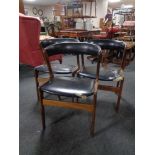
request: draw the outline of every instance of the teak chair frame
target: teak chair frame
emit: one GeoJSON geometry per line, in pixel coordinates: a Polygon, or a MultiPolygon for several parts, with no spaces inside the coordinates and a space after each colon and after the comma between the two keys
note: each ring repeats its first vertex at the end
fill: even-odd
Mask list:
{"type": "MultiPolygon", "coordinates": [[[[100,90],[109,91],[115,93],[117,96],[117,101],[115,107],[116,112],[119,112],[120,104],[120,103],[122,92],[124,81],[124,73],[122,76],[122,79],[120,79],[117,81],[116,86],[106,85],[100,84],[99,82],[98,89],[100,90]]],[[[108,57],[109,57],[107,53],[106,54],[107,50],[106,48],[104,49],[98,44],[96,45],[99,45],[100,46],[102,50],[102,54],[99,56],[101,56],[100,58],[102,66],[103,67],[107,67],[107,63],[109,62],[108,57]]],[[[121,63],[120,67],[120,71],[123,73],[126,66],[126,56],[125,43],[124,45],[124,49],[122,50],[123,54],[121,63]]],[[[84,58],[85,57],[81,56],[82,64],[82,70],[84,70],[85,66],[84,62],[84,58]]],[[[93,41],[92,39],[92,43],[96,44],[93,42],[93,41]]],[[[103,81],[101,80],[99,79],[99,81],[103,81]]],[[[80,72],[79,70],[78,72],[80,72]]],[[[90,41],[91,43],[91,40],[90,41]]]]}
{"type": "MultiPolygon", "coordinates": [[[[94,85],[93,99],[92,103],[86,103],[82,104],[77,101],[78,102],[74,102],[74,97],[71,102],[59,101],[46,99],[44,98],[44,94],[40,86],[39,89],[39,98],[41,105],[41,115],[43,131],[46,127],[45,122],[45,110],[44,106],[53,106],[60,107],[64,108],[71,109],[83,110],[88,112],[92,114],[90,130],[90,135],[93,136],[94,136],[95,129],[95,125],[96,109],[97,97],[98,83],[99,75],[100,63],[100,59],[98,59],[96,72],[95,87],[94,85]]],[[[49,80],[53,80],[54,79],[54,75],[48,57],[48,53],[47,55],[46,49],[43,50],[45,62],[48,68],[49,72],[49,80]]],[[[77,60],[78,68],[80,68],[80,63],[79,54],[76,53],[75,55],[77,55],[77,60]]],[[[98,45],[97,48],[99,48],[101,50],[98,45]]],[[[96,46],[95,44],[94,46],[96,46]]],[[[82,96],[81,97],[82,99],[82,96]]]]}
{"type": "MultiPolygon", "coordinates": [[[[43,77],[39,77],[39,75],[40,71],[36,69],[34,69],[34,73],[36,88],[38,102],[39,100],[39,92],[38,87],[42,85],[47,82],[50,78],[43,77]]],[[[43,52],[44,54],[44,49],[42,45],[42,40],[40,43],[41,54],[43,58],[44,62],[44,64],[42,65],[47,66],[45,60],[44,56],[43,52]]],[[[55,40],[55,43],[59,43],[60,41],[60,43],[64,41],[65,42],[69,39],[75,40],[71,38],[67,38],[65,41],[65,38],[59,38],[55,40]]],[[[79,69],[79,64],[77,64],[77,66],[73,72],[70,74],[74,77],[76,73],[79,69]]],[[[52,43],[48,43],[48,46],[52,45],[53,43],[54,45],[53,41],[52,43]]],[[[59,100],[61,100],[60,96],[58,96],[59,100]]],[[[43,40],[47,42],[49,41],[47,40],[43,40]]],[[[62,61],[60,61],[60,64],[62,64],[62,61]]],[[[78,56],[77,59],[79,59],[78,56]]],[[[79,62],[79,60],[76,61],[79,62]]],[[[78,41],[77,38],[76,40],[78,41]]],[[[46,73],[48,72],[43,72],[46,73]]],[[[59,74],[61,73],[56,73],[59,74]]],[[[62,72],[61,74],[63,74],[62,72]]]]}

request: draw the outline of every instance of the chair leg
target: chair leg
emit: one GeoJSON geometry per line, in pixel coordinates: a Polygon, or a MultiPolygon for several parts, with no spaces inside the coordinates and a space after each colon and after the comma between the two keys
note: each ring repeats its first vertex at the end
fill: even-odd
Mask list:
{"type": "Polygon", "coordinates": [[[91,122],[90,134],[93,138],[95,130],[95,125],[96,111],[96,104],[97,94],[94,94],[93,105],[92,119],[91,122]]]}
{"type": "Polygon", "coordinates": [[[41,105],[41,111],[42,123],[42,127],[44,131],[45,128],[45,110],[43,105],[41,105]]]}
{"type": "Polygon", "coordinates": [[[59,59],[59,63],[62,64],[62,59],[59,59]]]}
{"type": "Polygon", "coordinates": [[[59,101],[61,101],[61,96],[59,94],[58,97],[59,101]]]}
{"type": "Polygon", "coordinates": [[[43,97],[43,93],[40,89],[39,91],[40,95],[39,94],[39,98],[41,106],[41,112],[42,126],[43,130],[44,130],[46,126],[45,125],[45,111],[44,106],[42,101],[43,97]]]}
{"type": "Polygon", "coordinates": [[[36,86],[37,98],[39,102],[39,93],[38,86],[39,88],[38,75],[38,71],[35,70],[34,73],[36,86]]]}
{"type": "Polygon", "coordinates": [[[120,83],[120,81],[118,81],[116,87],[119,87],[120,83]]]}
{"type": "Polygon", "coordinates": [[[120,111],[119,110],[121,97],[122,91],[124,80],[124,78],[120,83],[120,90],[118,95],[116,107],[115,108],[116,112],[120,111]]]}
{"type": "Polygon", "coordinates": [[[72,97],[72,102],[74,102],[74,97],[72,97]]]}

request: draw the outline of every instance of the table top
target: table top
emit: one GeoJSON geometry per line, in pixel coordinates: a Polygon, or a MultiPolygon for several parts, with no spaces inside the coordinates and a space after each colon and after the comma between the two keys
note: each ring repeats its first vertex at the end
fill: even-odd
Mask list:
{"type": "Polygon", "coordinates": [[[73,28],[69,29],[65,29],[60,31],[65,31],[63,30],[68,31],[101,31],[101,29],[97,29],[93,28],[92,30],[78,29],[73,28]]]}
{"type": "Polygon", "coordinates": [[[129,41],[125,41],[126,49],[126,50],[133,49],[131,48],[135,47],[135,42],[129,41]]]}
{"type": "Polygon", "coordinates": [[[40,41],[47,39],[50,39],[55,38],[48,35],[40,35],[40,41]]]}
{"type": "Polygon", "coordinates": [[[99,29],[95,29],[88,31],[89,30],[75,29],[65,29],[67,30],[62,30],[58,32],[55,33],[56,37],[57,36],[72,37],[71,38],[73,37],[76,38],[74,37],[79,38],[84,38],[92,36],[93,34],[100,33],[100,30],[99,29]]]}

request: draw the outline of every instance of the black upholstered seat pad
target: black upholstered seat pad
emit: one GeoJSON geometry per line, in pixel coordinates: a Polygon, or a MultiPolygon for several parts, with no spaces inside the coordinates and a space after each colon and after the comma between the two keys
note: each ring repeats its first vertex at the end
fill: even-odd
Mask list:
{"type": "MultiPolygon", "coordinates": [[[[53,73],[58,74],[69,74],[73,72],[74,70],[75,72],[76,67],[72,65],[68,65],[58,64],[51,64],[53,72],[53,73]]],[[[42,72],[48,73],[48,69],[46,65],[41,65],[36,67],[35,66],[35,70],[39,70],[37,71],[42,72]]]]}
{"type": "MultiPolygon", "coordinates": [[[[100,67],[99,80],[104,81],[112,81],[120,77],[121,75],[119,74],[119,70],[111,70],[105,69],[102,67],[100,67]]],[[[96,66],[88,66],[84,68],[85,69],[78,74],[81,76],[82,76],[94,79],[96,78],[96,66]]]]}
{"type": "Polygon", "coordinates": [[[94,90],[94,83],[95,81],[91,79],[84,78],[72,77],[55,77],[53,80],[46,83],[42,86],[41,85],[41,90],[48,93],[59,95],[71,97],[89,96],[93,94],[94,90]]]}

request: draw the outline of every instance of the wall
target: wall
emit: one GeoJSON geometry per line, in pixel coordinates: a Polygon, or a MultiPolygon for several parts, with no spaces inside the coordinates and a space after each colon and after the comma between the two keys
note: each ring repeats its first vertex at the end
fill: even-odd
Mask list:
{"type": "MultiPolygon", "coordinates": [[[[104,18],[107,12],[108,4],[108,0],[97,0],[96,15],[98,17],[91,20],[93,24],[93,26],[97,27],[98,28],[99,26],[100,18],[104,18]]],[[[52,21],[53,19],[53,13],[52,13],[53,8],[52,4],[51,6],[36,6],[28,5],[24,5],[25,9],[28,11],[28,15],[33,16],[37,16],[38,18],[38,15],[34,15],[32,9],[33,11],[33,7],[36,7],[38,9],[42,9],[44,13],[44,17],[45,16],[50,20],[48,21],[52,21]]],[[[90,5],[87,5],[87,10],[86,14],[89,15],[90,13],[89,11],[90,5]]],[[[92,8],[93,8],[92,15],[94,15],[95,9],[94,5],[92,8]]]]}
{"type": "Polygon", "coordinates": [[[38,9],[37,10],[41,9],[43,12],[43,16],[48,18],[50,22],[51,20],[52,22],[53,17],[53,13],[52,12],[53,8],[52,4],[51,6],[38,6],[34,5],[36,6],[32,5],[24,5],[24,7],[26,11],[27,13],[28,11],[28,15],[31,16],[39,17],[38,13],[37,15],[34,15],[33,13],[33,9],[34,7],[38,9]]]}
{"type": "Polygon", "coordinates": [[[97,0],[96,13],[97,18],[95,19],[93,19],[93,23],[95,27],[99,27],[100,18],[104,18],[107,12],[108,4],[108,0],[97,0]]]}

